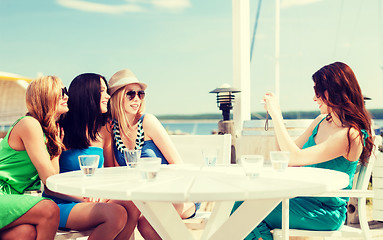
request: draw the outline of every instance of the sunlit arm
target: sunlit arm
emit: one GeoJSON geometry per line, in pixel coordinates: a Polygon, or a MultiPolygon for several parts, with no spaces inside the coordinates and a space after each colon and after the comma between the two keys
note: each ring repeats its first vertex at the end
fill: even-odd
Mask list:
{"type": "Polygon", "coordinates": [[[149,138],[151,138],[162,153],[169,163],[170,164],[175,164],[182,163],[182,160],[179,154],[170,138],[168,134],[162,125],[159,121],[154,115],[150,114],[146,114],[143,122],[143,126],[145,130],[145,134],[147,134],[149,138]]]}
{"type": "Polygon", "coordinates": [[[24,145],[25,149],[27,152],[38,173],[40,178],[45,185],[48,177],[59,173],[58,158],[59,157],[55,157],[51,160],[50,156],[47,149],[44,139],[44,134],[41,126],[39,122],[35,119],[31,117],[28,117],[21,120],[18,125],[16,133],[20,138],[24,145]]]}
{"type": "MultiPolygon", "coordinates": [[[[356,147],[361,151],[352,151],[348,157],[347,153],[348,143],[347,132],[346,128],[334,134],[329,136],[326,140],[320,143],[310,147],[303,149],[299,148],[292,140],[288,135],[287,130],[281,123],[280,118],[276,122],[277,126],[275,126],[276,135],[278,142],[281,147],[281,150],[290,152],[290,159],[289,166],[300,166],[314,164],[323,162],[331,160],[337,157],[343,156],[352,161],[357,161],[362,149],[360,143],[359,138],[352,137],[352,146],[357,145],[356,147]]],[[[356,136],[356,131],[351,134],[356,136]]],[[[314,123],[318,122],[317,119],[314,123]]]]}
{"type": "Polygon", "coordinates": [[[103,142],[103,149],[104,163],[104,167],[112,167],[117,166],[114,157],[112,144],[113,144],[111,131],[112,132],[110,124],[109,123],[105,125],[107,126],[103,126],[100,131],[100,135],[103,142]]]}
{"type": "Polygon", "coordinates": [[[351,156],[347,156],[348,140],[348,129],[346,128],[329,136],[322,142],[308,148],[302,149],[303,144],[307,141],[314,128],[324,116],[322,115],[318,116],[304,133],[303,135],[294,142],[290,136],[284,124],[282,114],[280,110],[278,100],[272,93],[268,93],[264,97],[266,104],[265,108],[267,109],[272,118],[277,141],[281,150],[290,152],[290,159],[289,166],[300,166],[314,164],[330,160],[340,156],[344,156],[351,161],[356,161],[361,153],[360,139],[356,130],[351,130],[351,139],[354,139],[352,143],[352,148],[355,144],[359,144],[357,147],[360,151],[353,151],[351,156]]]}

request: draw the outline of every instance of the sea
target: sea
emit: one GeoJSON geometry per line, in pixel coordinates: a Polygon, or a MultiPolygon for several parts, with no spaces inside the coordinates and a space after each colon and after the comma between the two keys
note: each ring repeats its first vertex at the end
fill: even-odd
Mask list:
{"type": "Polygon", "coordinates": [[[210,135],[217,132],[218,130],[218,121],[220,120],[212,121],[208,121],[204,120],[198,121],[199,120],[194,120],[192,121],[165,121],[161,122],[162,124],[169,134],[177,134],[204,135],[210,135]]]}
{"type": "MultiPolygon", "coordinates": [[[[180,121],[174,120],[170,121],[166,120],[160,121],[169,134],[174,135],[184,134],[195,135],[209,135],[214,134],[218,132],[218,120],[196,120],[186,121],[184,120],[180,121]]],[[[374,119],[375,125],[375,134],[380,135],[383,131],[383,119],[374,119]]],[[[6,133],[9,127],[2,129],[0,125],[0,131],[6,133]]]]}
{"type": "MultiPolygon", "coordinates": [[[[181,134],[202,135],[209,135],[217,132],[218,130],[218,122],[219,120],[214,121],[198,120],[194,120],[192,121],[163,121],[161,122],[164,127],[168,132],[170,134],[181,134]]],[[[383,131],[383,119],[374,119],[375,127],[375,134],[380,135],[383,131]]]]}

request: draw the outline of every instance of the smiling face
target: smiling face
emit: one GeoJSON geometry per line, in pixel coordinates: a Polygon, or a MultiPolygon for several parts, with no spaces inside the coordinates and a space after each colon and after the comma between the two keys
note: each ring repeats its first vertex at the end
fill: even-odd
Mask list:
{"type": "Polygon", "coordinates": [[[124,89],[124,95],[125,93],[124,100],[124,111],[128,114],[137,114],[139,110],[142,103],[143,98],[142,95],[139,94],[139,91],[142,91],[140,85],[136,84],[128,84],[124,89]],[[135,93],[133,99],[132,96],[132,91],[136,92],[135,93]],[[140,97],[141,95],[141,99],[140,97]]]}
{"type": "Polygon", "coordinates": [[[60,94],[59,98],[58,103],[56,114],[57,118],[62,114],[63,114],[69,111],[68,104],[67,106],[68,98],[68,92],[66,88],[61,84],[60,94]]]}
{"type": "Polygon", "coordinates": [[[108,110],[108,102],[110,98],[110,96],[107,92],[107,87],[104,80],[101,77],[100,80],[100,84],[101,88],[100,91],[101,95],[100,100],[100,107],[101,113],[106,113],[108,110]]]}

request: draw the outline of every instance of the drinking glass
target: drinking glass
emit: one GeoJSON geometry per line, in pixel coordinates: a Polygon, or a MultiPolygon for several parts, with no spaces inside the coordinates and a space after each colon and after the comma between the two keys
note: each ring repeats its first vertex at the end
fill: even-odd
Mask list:
{"type": "Polygon", "coordinates": [[[273,169],[279,172],[281,172],[285,171],[288,166],[288,165],[290,158],[290,153],[286,151],[271,151],[270,154],[270,158],[272,165],[273,169]]]}
{"type": "Polygon", "coordinates": [[[259,177],[264,163],[264,156],[262,155],[245,155],[241,156],[241,164],[245,172],[246,176],[247,176],[251,179],[255,179],[259,177]]]}
{"type": "Polygon", "coordinates": [[[100,155],[81,155],[79,156],[78,156],[80,168],[86,177],[87,176],[93,176],[95,172],[98,167],[100,155]]]}
{"type": "Polygon", "coordinates": [[[202,153],[204,161],[206,166],[215,166],[216,164],[217,159],[218,155],[218,149],[214,148],[204,148],[203,150],[202,148],[202,153]]]}
{"type": "Polygon", "coordinates": [[[153,181],[156,177],[160,168],[161,164],[161,158],[153,157],[147,157],[145,158],[139,158],[137,164],[137,168],[141,173],[143,179],[147,181],[153,181]]]}
{"type": "Polygon", "coordinates": [[[124,150],[124,158],[127,166],[129,166],[131,168],[135,168],[137,164],[137,162],[141,155],[141,150],[124,150]]]}

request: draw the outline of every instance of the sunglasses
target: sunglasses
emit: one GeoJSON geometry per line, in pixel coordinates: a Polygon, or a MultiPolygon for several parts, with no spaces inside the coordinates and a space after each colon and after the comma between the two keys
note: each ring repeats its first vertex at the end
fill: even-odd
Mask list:
{"type": "Polygon", "coordinates": [[[317,91],[316,86],[313,86],[315,96],[317,97],[315,98],[320,98],[320,96],[321,95],[317,94],[317,91]]]}
{"type": "Polygon", "coordinates": [[[129,90],[126,94],[129,98],[129,100],[133,100],[135,98],[136,94],[141,100],[144,99],[145,95],[145,91],[141,90],[139,91],[135,91],[131,90],[130,92],[129,90]]]}
{"type": "Polygon", "coordinates": [[[61,96],[62,100],[65,96],[65,95],[69,96],[68,91],[66,87],[65,87],[61,89],[62,91],[61,96]]]}

